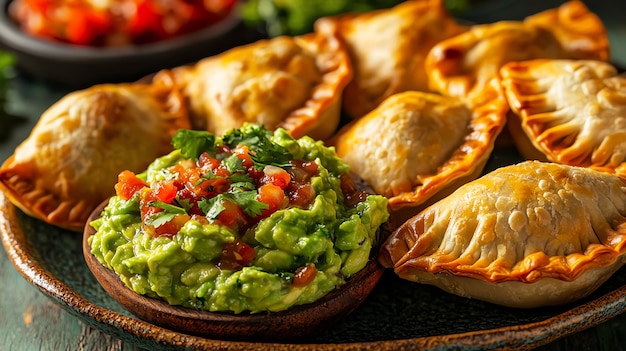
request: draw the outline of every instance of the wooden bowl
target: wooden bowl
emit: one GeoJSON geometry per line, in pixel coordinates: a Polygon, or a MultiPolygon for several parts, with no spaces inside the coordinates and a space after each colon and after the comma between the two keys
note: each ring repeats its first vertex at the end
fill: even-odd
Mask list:
{"type": "MultiPolygon", "coordinates": [[[[205,311],[171,305],[164,301],[143,296],[131,290],[120,280],[116,273],[102,265],[92,253],[87,238],[95,233],[95,229],[88,224],[99,217],[107,202],[106,200],[91,215],[85,227],[83,239],[83,252],[87,265],[97,280],[107,293],[123,307],[137,317],[156,325],[177,331],[219,340],[274,341],[294,341],[313,334],[331,326],[352,312],[364,301],[383,275],[384,270],[374,255],[363,269],[348,279],[346,283],[315,302],[309,304],[296,306],[284,311],[252,314],[246,313],[239,314],[205,311]]],[[[384,235],[388,233],[387,228],[380,228],[384,235]]]]}

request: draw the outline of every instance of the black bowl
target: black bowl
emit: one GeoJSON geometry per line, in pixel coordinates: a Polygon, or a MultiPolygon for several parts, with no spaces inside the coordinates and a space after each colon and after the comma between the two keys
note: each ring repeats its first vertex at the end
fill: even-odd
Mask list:
{"type": "Polygon", "coordinates": [[[9,0],[0,0],[0,50],[12,53],[16,56],[18,68],[36,78],[73,88],[82,88],[98,83],[110,83],[134,80],[164,68],[169,68],[188,63],[219,53],[231,47],[252,41],[249,34],[243,33],[244,29],[236,6],[227,18],[203,30],[171,39],[153,43],[119,48],[99,48],[78,46],[37,38],[22,31],[19,27],[8,15],[9,0]]]}

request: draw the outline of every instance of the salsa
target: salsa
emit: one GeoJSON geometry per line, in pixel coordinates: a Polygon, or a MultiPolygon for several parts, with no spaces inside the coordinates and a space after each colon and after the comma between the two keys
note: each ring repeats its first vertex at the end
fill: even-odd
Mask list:
{"type": "Polygon", "coordinates": [[[36,37],[83,46],[106,47],[122,46],[151,43],[194,32],[212,25],[223,19],[233,10],[236,0],[214,0],[210,1],[198,0],[12,0],[9,9],[10,17],[27,33],[36,37]]]}
{"type": "Polygon", "coordinates": [[[181,130],[173,138],[174,152],[154,161],[144,173],[121,172],[115,187],[116,193],[99,218],[91,223],[97,232],[89,238],[93,253],[103,264],[117,273],[125,284],[138,293],[163,299],[173,304],[213,311],[252,312],[284,310],[294,305],[313,302],[344,283],[346,279],[364,267],[376,242],[376,230],[388,217],[386,197],[358,192],[347,165],[335,155],[334,150],[308,137],[293,139],[282,129],[271,132],[258,125],[247,125],[228,132],[220,138],[206,132],[181,130]]]}

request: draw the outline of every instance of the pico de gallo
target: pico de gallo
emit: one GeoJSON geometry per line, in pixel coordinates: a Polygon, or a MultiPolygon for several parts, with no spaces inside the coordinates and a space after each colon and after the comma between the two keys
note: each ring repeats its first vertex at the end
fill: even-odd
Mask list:
{"type": "Polygon", "coordinates": [[[50,40],[85,46],[102,47],[115,47],[151,43],[175,37],[209,27],[225,18],[234,8],[237,0],[54,0],[13,0],[9,7],[10,17],[27,33],[33,36],[50,40]]]}
{"type": "Polygon", "coordinates": [[[246,125],[217,137],[207,132],[182,130],[173,137],[174,152],[154,161],[144,173],[121,172],[115,187],[116,193],[98,219],[91,223],[97,232],[89,238],[93,253],[103,264],[117,273],[125,284],[138,293],[166,300],[172,304],[214,311],[251,312],[284,310],[294,305],[313,302],[344,283],[346,279],[364,267],[376,242],[377,228],[388,219],[387,198],[361,192],[356,187],[347,165],[336,156],[334,150],[308,137],[293,139],[282,128],[272,133],[259,125],[246,125]]]}

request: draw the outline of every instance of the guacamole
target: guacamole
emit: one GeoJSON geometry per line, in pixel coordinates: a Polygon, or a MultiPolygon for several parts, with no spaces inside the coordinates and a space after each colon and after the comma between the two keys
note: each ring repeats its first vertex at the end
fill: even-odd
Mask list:
{"type": "Polygon", "coordinates": [[[176,150],[156,160],[140,175],[125,170],[119,175],[113,196],[99,218],[91,223],[97,232],[88,239],[93,253],[102,264],[115,272],[126,285],[137,293],[164,300],[171,304],[211,311],[247,312],[280,311],[298,305],[313,302],[345,283],[347,279],[365,266],[375,245],[378,227],[388,219],[387,198],[357,191],[347,165],[338,158],[333,149],[308,137],[294,139],[282,128],[271,132],[259,125],[246,125],[218,137],[206,132],[182,130],[175,135],[172,142],[176,150]]]}

